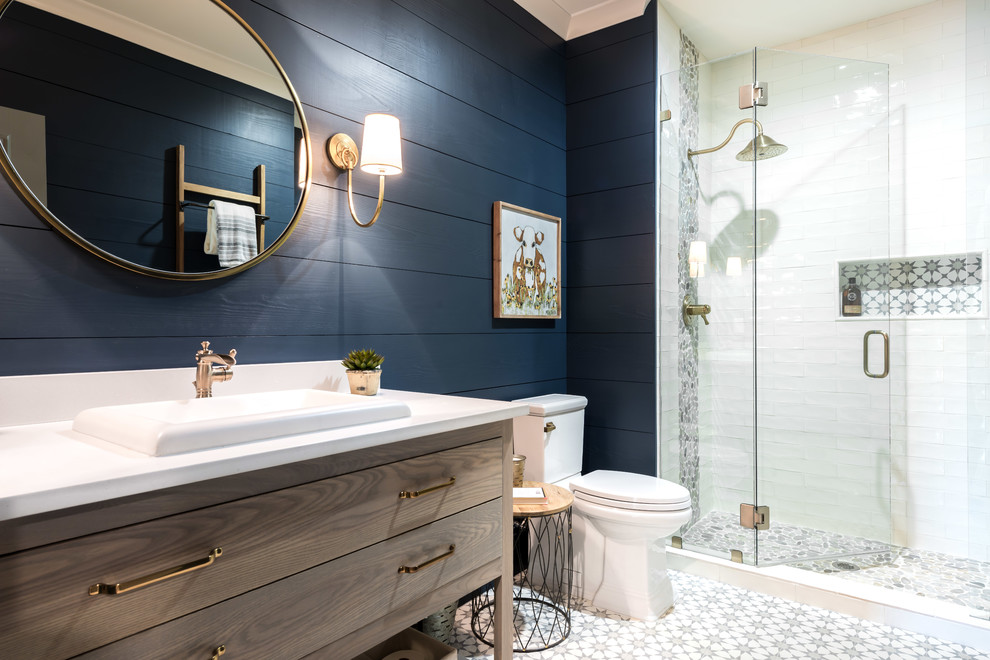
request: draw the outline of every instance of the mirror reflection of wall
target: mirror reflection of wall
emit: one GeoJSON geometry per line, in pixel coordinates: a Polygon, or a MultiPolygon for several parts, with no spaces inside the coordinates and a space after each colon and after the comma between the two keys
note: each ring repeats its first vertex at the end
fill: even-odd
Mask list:
{"type": "MultiPolygon", "coordinates": [[[[26,181],[34,192],[46,190],[45,205],[55,217],[92,245],[126,261],[153,269],[173,272],[176,262],[176,145],[185,144],[185,179],[208,187],[252,193],[254,167],[264,164],[266,180],[266,243],[270,245],[290,225],[300,198],[297,149],[302,134],[293,98],[264,51],[240,25],[209,0],[182,0],[219,13],[238,37],[240,48],[246,41],[267,60],[270,71],[257,71],[251,64],[233,78],[231,70],[218,73],[22,2],[11,3],[0,22],[0,87],[5,90],[5,102],[18,111],[43,115],[45,122],[44,148],[18,149],[15,136],[11,160],[18,173],[40,154],[46,173],[44,185],[38,177],[26,181]],[[271,86],[272,73],[281,86],[281,93],[271,93],[271,86]]],[[[203,253],[207,211],[190,207],[185,210],[185,272],[211,272],[220,269],[217,257],[203,253]]],[[[195,15],[174,16],[170,19],[197,23],[195,15]]],[[[181,42],[187,51],[205,50],[187,42],[181,42]]],[[[145,3],[129,3],[121,5],[142,7],[145,3]]],[[[67,7],[89,3],[59,3],[67,7]]]]}
{"type": "Polygon", "coordinates": [[[9,158],[17,164],[18,173],[42,203],[48,205],[45,130],[45,119],[44,115],[21,111],[13,108],[0,106],[0,141],[9,158]]]}

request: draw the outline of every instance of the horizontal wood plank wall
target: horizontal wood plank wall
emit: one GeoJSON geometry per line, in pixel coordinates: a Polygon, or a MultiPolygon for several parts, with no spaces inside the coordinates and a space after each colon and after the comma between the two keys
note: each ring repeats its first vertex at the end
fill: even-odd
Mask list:
{"type": "Polygon", "coordinates": [[[656,450],[655,342],[654,335],[655,154],[656,26],[655,3],[650,4],[645,15],[567,43],[567,84],[568,286],[568,332],[567,355],[568,392],[587,396],[584,470],[609,469],[655,474],[656,450]]]}
{"type": "MultiPolygon", "coordinates": [[[[497,321],[492,318],[491,231],[492,202],[501,200],[566,218],[566,61],[561,40],[508,0],[226,0],[277,54],[303,103],[312,134],[315,179],[308,206],[294,234],[272,258],[238,276],[207,282],[171,282],[136,275],[103,263],[64,240],[33,215],[5,180],[0,184],[0,375],[189,366],[200,341],[208,338],[219,349],[237,348],[239,361],[250,363],[336,359],[355,347],[373,346],[386,355],[384,387],[508,399],[563,390],[566,385],[566,321],[497,321]],[[374,227],[360,230],[349,218],[345,193],[346,179],[326,161],[324,142],[341,130],[359,139],[364,115],[377,111],[394,112],[402,122],[405,171],[387,182],[383,214],[374,227]]],[[[356,172],[356,206],[364,220],[372,214],[378,181],[356,172]]]]}

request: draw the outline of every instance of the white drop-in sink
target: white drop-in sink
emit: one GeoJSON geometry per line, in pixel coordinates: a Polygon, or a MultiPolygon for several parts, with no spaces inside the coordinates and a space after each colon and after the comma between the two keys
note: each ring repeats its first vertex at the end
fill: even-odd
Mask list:
{"type": "Polygon", "coordinates": [[[72,430],[152,456],[164,456],[304,433],[408,417],[412,412],[406,403],[387,399],[308,389],[301,389],[206,398],[164,401],[92,408],[80,412],[74,419],[72,430]]]}

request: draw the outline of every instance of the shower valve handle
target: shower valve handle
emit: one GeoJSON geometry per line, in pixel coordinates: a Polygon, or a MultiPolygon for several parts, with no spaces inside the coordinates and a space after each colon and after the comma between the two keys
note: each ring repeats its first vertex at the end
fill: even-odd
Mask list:
{"type": "Polygon", "coordinates": [[[683,302],[682,309],[682,314],[686,325],[689,325],[691,316],[701,316],[706,326],[710,324],[707,315],[711,313],[711,306],[706,304],[692,304],[689,302],[690,298],[686,296],[683,302]]]}

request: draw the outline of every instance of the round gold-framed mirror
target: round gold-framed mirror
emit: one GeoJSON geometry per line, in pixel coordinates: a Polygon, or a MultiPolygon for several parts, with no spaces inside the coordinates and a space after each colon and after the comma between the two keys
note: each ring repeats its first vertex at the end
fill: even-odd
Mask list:
{"type": "Polygon", "coordinates": [[[312,150],[302,105],[284,70],[260,36],[222,0],[0,0],[0,114],[0,169],[33,211],[63,236],[97,257],[131,271],[163,279],[206,280],[237,274],[263,261],[284,243],[302,215],[312,182],[312,150]]]}

